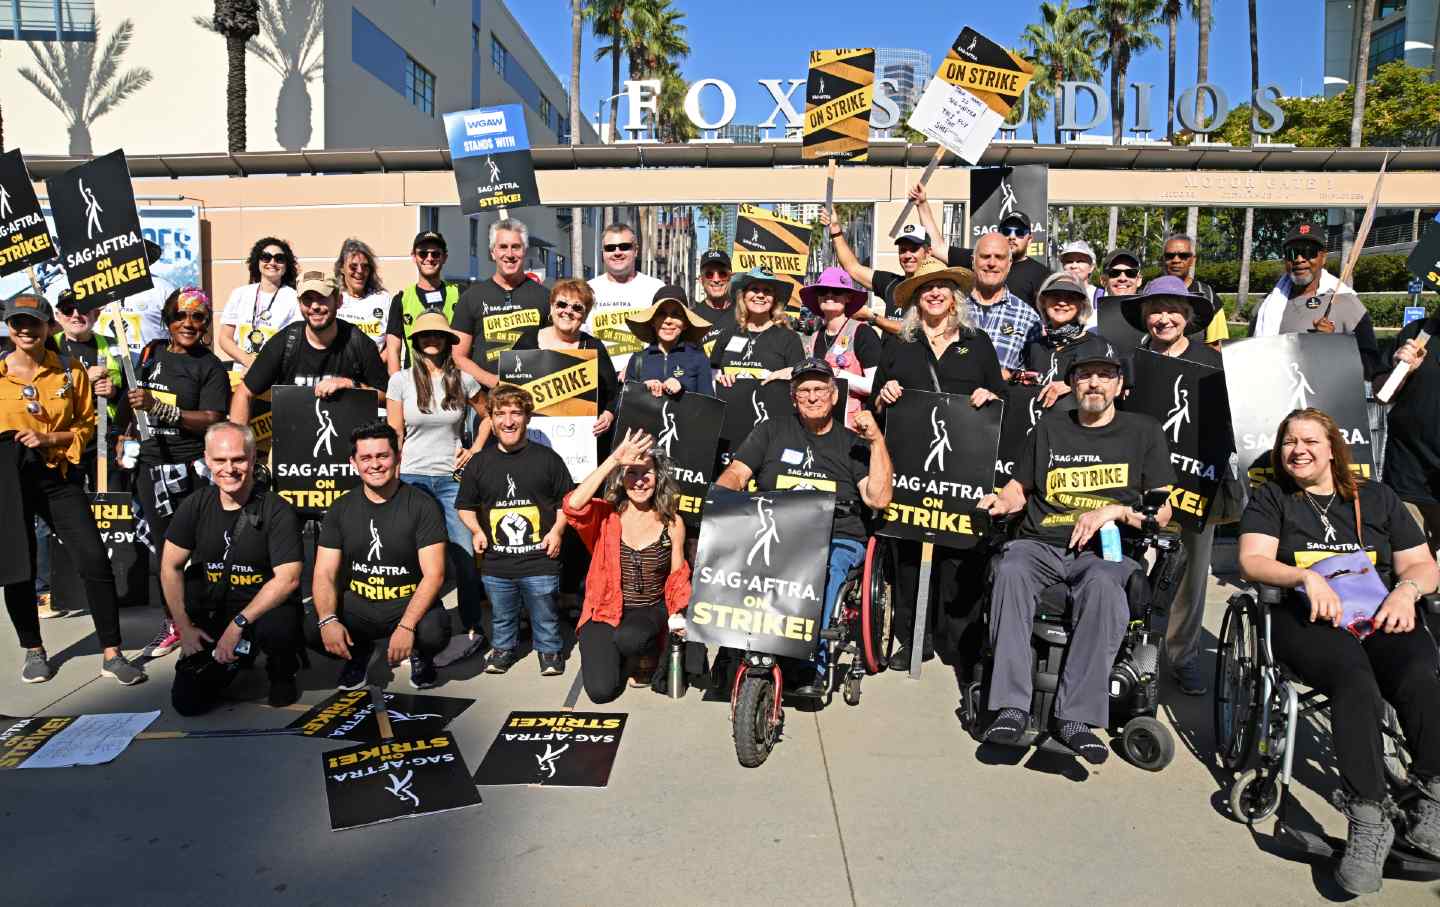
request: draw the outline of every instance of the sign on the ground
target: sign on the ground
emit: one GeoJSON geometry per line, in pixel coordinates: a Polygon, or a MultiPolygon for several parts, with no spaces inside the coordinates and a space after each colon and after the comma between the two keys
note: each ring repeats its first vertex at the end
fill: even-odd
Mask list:
{"type": "Polygon", "coordinates": [[[686,626],[689,641],[809,660],[816,651],[822,615],[827,564],[834,507],[833,492],[797,491],[743,493],[712,486],[706,500],[699,536],[686,626]]]}
{"type": "Polygon", "coordinates": [[[126,749],[134,738],[161,714],[158,710],[140,713],[118,713],[72,716],[45,716],[25,718],[0,717],[0,769],[56,768],[109,763],[126,749]]]}
{"type": "Polygon", "coordinates": [[[1034,66],[967,26],[955,40],[909,117],[908,124],[972,165],[978,162],[1034,73],[1034,66]]]}
{"type": "Polygon", "coordinates": [[[811,226],[752,204],[741,204],[738,208],[732,251],[733,271],[737,274],[756,268],[769,268],[778,278],[792,285],[788,308],[798,310],[799,302],[798,293],[807,269],[811,226]]]}
{"type": "Polygon", "coordinates": [[[22,156],[17,148],[0,155],[0,276],[7,275],[55,257],[56,250],[22,156]]]}
{"type": "Polygon", "coordinates": [[[971,548],[978,540],[971,518],[976,502],[991,490],[1003,416],[1003,406],[996,402],[975,410],[967,397],[907,388],[899,401],[885,411],[885,436],[894,469],[894,491],[878,535],[930,542],[951,548],[971,548]]]}
{"type": "Polygon", "coordinates": [[[448,732],[440,732],[428,737],[361,744],[321,754],[332,831],[338,831],[454,810],[480,804],[481,800],[456,742],[448,732]]]}
{"type": "Polygon", "coordinates": [[[48,201],[53,211],[63,264],[78,309],[85,311],[148,290],[153,285],[126,160],[122,150],[103,155],[47,180],[48,201]]]}
{"type": "Polygon", "coordinates": [[[810,52],[802,142],[802,157],[808,159],[864,160],[867,151],[873,98],[875,54],[874,48],[815,50],[810,52]]]}
{"type": "Polygon", "coordinates": [[[606,787],[628,718],[627,713],[594,713],[557,711],[514,711],[509,714],[473,777],[474,784],[492,786],[517,784],[571,787],[606,787]]]}
{"type": "Polygon", "coordinates": [[[300,511],[311,514],[324,512],[341,496],[358,485],[360,480],[350,463],[350,434],[357,428],[375,421],[377,400],[371,391],[356,389],[341,390],[326,400],[316,396],[312,387],[284,385],[272,388],[273,470],[278,492],[300,511]]]}
{"type": "MultiPolygon", "coordinates": [[[[383,739],[374,714],[372,698],[367,688],[353,691],[338,691],[320,702],[286,727],[298,729],[303,736],[377,743],[383,739]]],[[[433,736],[446,728],[450,722],[474,703],[473,699],[399,693],[384,691],[386,708],[395,736],[401,739],[433,736]]]]}
{"type": "Polygon", "coordinates": [[[535,177],[523,107],[517,103],[444,114],[444,122],[463,215],[469,216],[488,211],[537,205],[541,203],[535,177]]]}
{"type": "Polygon", "coordinates": [[[643,429],[655,439],[655,445],[671,462],[673,474],[680,489],[680,509],[682,517],[692,530],[698,526],[707,488],[713,479],[720,433],[725,420],[726,404],[717,398],[688,392],[676,397],[665,395],[656,398],[641,382],[627,382],[622,388],[614,435],[618,443],[630,429],[643,429]]]}

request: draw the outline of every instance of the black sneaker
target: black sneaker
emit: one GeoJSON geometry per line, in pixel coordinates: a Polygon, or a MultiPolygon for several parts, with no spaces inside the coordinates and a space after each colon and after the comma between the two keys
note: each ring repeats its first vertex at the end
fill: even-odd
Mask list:
{"type": "Polygon", "coordinates": [[[889,660],[888,665],[889,670],[900,672],[908,672],[910,668],[911,657],[909,647],[903,645],[892,654],[889,660]]]}
{"type": "Polygon", "coordinates": [[[282,708],[295,703],[299,698],[299,692],[295,677],[272,677],[269,682],[268,703],[271,707],[282,708]]]}
{"type": "Polygon", "coordinates": [[[435,665],[431,659],[418,655],[411,655],[410,660],[410,682],[413,688],[422,690],[432,688],[439,685],[438,673],[435,665]]]}
{"type": "Polygon", "coordinates": [[[562,653],[538,653],[538,658],[540,665],[540,672],[542,676],[556,676],[563,675],[565,668],[565,661],[562,653]]]}
{"type": "Polygon", "coordinates": [[[496,648],[492,650],[486,664],[485,672],[491,674],[504,674],[519,660],[514,650],[504,650],[496,648]]]}
{"type": "Polygon", "coordinates": [[[337,690],[352,691],[365,687],[368,673],[369,658],[361,659],[352,657],[345,665],[341,672],[336,684],[337,690]]]}

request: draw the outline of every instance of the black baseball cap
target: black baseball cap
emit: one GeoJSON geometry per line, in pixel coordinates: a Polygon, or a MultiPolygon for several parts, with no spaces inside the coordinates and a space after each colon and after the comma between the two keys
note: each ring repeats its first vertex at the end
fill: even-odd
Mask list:
{"type": "Polygon", "coordinates": [[[1014,224],[1023,227],[1027,234],[1031,231],[1032,222],[1028,215],[1024,212],[1019,210],[1014,210],[1001,219],[999,226],[1003,227],[1010,224],[1014,224]]]}
{"type": "Polygon", "coordinates": [[[1129,250],[1123,249],[1116,249],[1107,255],[1104,262],[1104,269],[1108,269],[1117,261],[1121,259],[1127,259],[1133,262],[1138,269],[1141,265],[1141,261],[1139,255],[1129,250]]]}
{"type": "Polygon", "coordinates": [[[791,382],[795,383],[807,377],[820,376],[830,380],[834,380],[835,374],[833,368],[825,359],[817,357],[807,357],[793,367],[791,373],[791,382]]]}
{"type": "Polygon", "coordinates": [[[686,307],[689,302],[684,290],[680,287],[676,285],[664,285],[656,291],[652,299],[652,304],[657,305],[665,301],[673,301],[679,303],[682,307],[686,307]]]}
{"type": "Polygon", "coordinates": [[[717,265],[722,267],[728,271],[732,270],[732,265],[730,255],[722,250],[716,249],[712,249],[705,252],[700,259],[700,267],[702,271],[708,266],[717,265]]]}
{"type": "Polygon", "coordinates": [[[1112,365],[1118,369],[1123,380],[1126,375],[1126,367],[1125,362],[1112,345],[1106,344],[1104,351],[1097,351],[1090,353],[1077,353],[1070,356],[1064,363],[1064,373],[1068,382],[1075,369],[1083,365],[1096,364],[1112,365]]]}
{"type": "Polygon", "coordinates": [[[437,246],[448,255],[448,246],[442,234],[437,231],[429,230],[418,232],[412,243],[412,251],[418,249],[423,245],[430,245],[437,246]]]}
{"type": "Polygon", "coordinates": [[[1304,243],[1316,243],[1323,247],[1326,245],[1327,235],[1327,224],[1322,221],[1303,221],[1291,227],[1282,245],[1282,248],[1304,243]]]}

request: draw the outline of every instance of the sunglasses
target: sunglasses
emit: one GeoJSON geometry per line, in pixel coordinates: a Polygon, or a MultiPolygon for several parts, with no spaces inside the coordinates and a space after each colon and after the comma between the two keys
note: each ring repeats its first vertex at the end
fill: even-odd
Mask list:
{"type": "Polygon", "coordinates": [[[423,260],[439,260],[444,258],[446,254],[443,250],[432,248],[414,250],[413,255],[417,258],[423,260]]]}
{"type": "Polygon", "coordinates": [[[65,303],[60,303],[56,305],[56,310],[61,314],[67,317],[73,316],[76,312],[77,308],[74,303],[69,302],[65,303]]]}
{"type": "Polygon", "coordinates": [[[604,252],[611,253],[618,251],[631,251],[634,247],[634,243],[628,242],[621,242],[623,243],[604,244],[603,247],[604,252]]]}
{"type": "Polygon", "coordinates": [[[1029,235],[1031,231],[1027,228],[1014,226],[1006,226],[1000,228],[999,232],[1006,237],[1014,238],[1029,235]]]}
{"type": "Polygon", "coordinates": [[[1106,271],[1107,276],[1113,278],[1119,277],[1132,278],[1138,277],[1139,271],[1133,268],[1111,268],[1106,271]]]}
{"type": "Polygon", "coordinates": [[[705,280],[728,280],[730,276],[731,272],[721,269],[708,269],[702,273],[705,280]]]}
{"type": "Polygon", "coordinates": [[[1188,260],[1194,257],[1193,252],[1183,252],[1177,251],[1175,252],[1163,252],[1163,258],[1168,261],[1171,260],[1188,260]]]}
{"type": "Polygon", "coordinates": [[[574,302],[566,300],[556,300],[551,306],[552,311],[570,311],[579,314],[584,314],[586,310],[585,304],[580,302],[574,302]]]}
{"type": "Polygon", "coordinates": [[[208,323],[210,319],[210,315],[205,312],[194,312],[178,311],[169,315],[167,320],[169,324],[174,324],[186,321],[203,326],[208,323]]]}
{"type": "Polygon", "coordinates": [[[279,253],[261,252],[258,256],[258,261],[262,263],[268,263],[272,262],[283,265],[289,262],[289,256],[284,252],[279,253]]]}
{"type": "Polygon", "coordinates": [[[27,401],[26,410],[30,415],[38,415],[42,410],[41,404],[38,401],[39,393],[36,387],[32,385],[27,385],[22,388],[22,397],[27,401]]]}
{"type": "Polygon", "coordinates": [[[1323,253],[1323,248],[1316,244],[1293,245],[1283,250],[1282,256],[1284,260],[1291,261],[1308,260],[1317,257],[1323,253]]]}

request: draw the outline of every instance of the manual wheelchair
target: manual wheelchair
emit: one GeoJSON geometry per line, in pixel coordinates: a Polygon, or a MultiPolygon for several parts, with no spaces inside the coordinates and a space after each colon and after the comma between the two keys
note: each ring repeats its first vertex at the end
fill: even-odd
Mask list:
{"type": "MultiPolygon", "coordinates": [[[[894,549],[885,539],[873,536],[867,542],[864,559],[847,573],[836,597],[831,623],[821,634],[817,644],[827,646],[830,683],[825,702],[831,698],[838,683],[845,702],[852,706],[859,705],[863,677],[886,670],[889,648],[894,582],[894,549]]],[[[756,767],[764,762],[780,737],[783,725],[782,697],[789,677],[809,670],[809,663],[756,651],[725,650],[736,660],[730,685],[732,727],[737,759],[744,767],[756,767]]]]}
{"type": "MultiPolygon", "coordinates": [[[[1337,851],[1325,838],[1292,827],[1286,820],[1287,791],[1291,781],[1299,719],[1328,709],[1328,697],[1314,689],[1301,690],[1302,683],[1296,674],[1275,659],[1271,643],[1271,610],[1284,602],[1285,590],[1260,584],[1254,593],[1240,592],[1230,597],[1220,631],[1215,674],[1214,727],[1217,757],[1224,768],[1236,774],[1227,796],[1233,818],[1250,826],[1275,815],[1275,837],[1316,857],[1335,857],[1337,851]]],[[[1382,730],[1385,775],[1392,799],[1402,807],[1421,794],[1411,782],[1409,753],[1394,709],[1387,702],[1382,730]]],[[[1407,849],[1398,835],[1387,862],[1391,869],[1440,876],[1440,860],[1407,849]]],[[[1440,615],[1440,594],[1422,595],[1417,611],[1428,627],[1433,627],[1433,616],[1440,615]]]]}
{"type": "MultiPolygon", "coordinates": [[[[1118,733],[1126,759],[1142,769],[1159,772],[1171,762],[1176,751],[1172,732],[1156,717],[1160,695],[1160,661],[1165,639],[1165,618],[1185,571],[1186,554],[1178,534],[1162,532],[1155,518],[1169,497],[1163,490],[1145,494],[1140,510],[1145,517],[1141,531],[1124,539],[1124,553],[1141,565],[1126,585],[1131,619],[1116,655],[1109,679],[1110,733],[1118,733]],[[1151,551],[1154,563],[1146,568],[1151,551]]],[[[1034,660],[1032,701],[1026,730],[1016,745],[1071,755],[1075,753],[1049,733],[1055,701],[1073,626],[1068,586],[1060,582],[1043,590],[1037,607],[1031,639],[1034,660]]],[[[962,689],[960,714],[962,724],[979,742],[993,716],[986,706],[994,654],[987,643],[984,655],[962,689]]],[[[992,555],[986,572],[985,621],[990,622],[990,593],[1001,550],[1009,535],[1002,520],[993,520],[987,536],[992,555]]]]}

